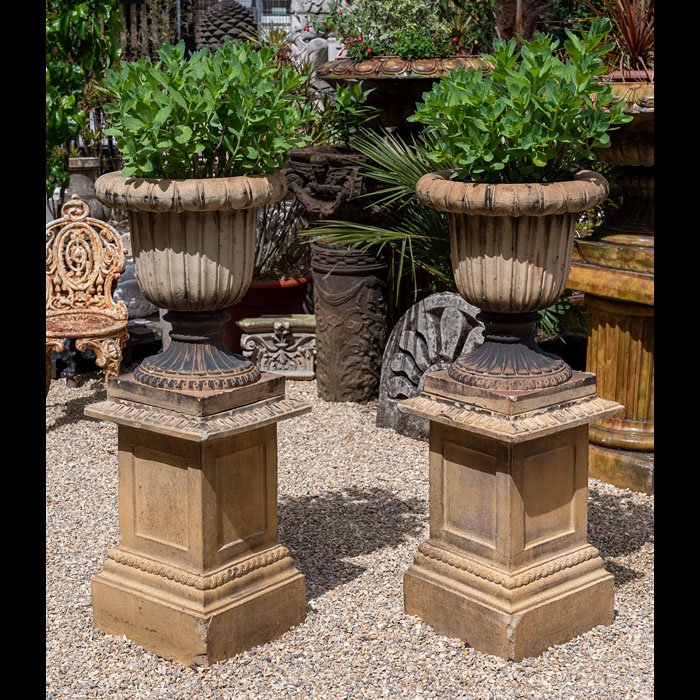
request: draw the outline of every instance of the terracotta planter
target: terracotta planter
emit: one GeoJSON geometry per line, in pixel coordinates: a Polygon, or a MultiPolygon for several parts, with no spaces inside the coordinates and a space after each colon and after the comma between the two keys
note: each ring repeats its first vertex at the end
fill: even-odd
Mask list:
{"type": "Polygon", "coordinates": [[[378,117],[367,125],[374,127],[397,127],[413,131],[420,130],[422,126],[407,122],[405,118],[414,113],[416,103],[421,101],[423,93],[431,90],[433,84],[451,70],[461,67],[480,68],[486,72],[490,71],[490,64],[483,59],[472,56],[455,56],[444,58],[430,58],[409,60],[391,56],[379,56],[360,61],[347,58],[326,62],[317,68],[316,73],[319,78],[331,84],[362,81],[366,88],[374,88],[368,98],[367,103],[380,109],[378,117]]]}
{"type": "Polygon", "coordinates": [[[245,318],[257,318],[264,315],[285,315],[302,313],[310,279],[308,276],[296,279],[269,281],[252,281],[246,293],[240,301],[226,308],[226,313],[231,317],[223,325],[224,334],[223,339],[225,346],[234,353],[242,353],[240,342],[242,331],[236,322],[245,318]]]}
{"type": "Polygon", "coordinates": [[[608,196],[608,183],[601,174],[581,169],[570,181],[552,183],[486,184],[450,180],[451,170],[428,174],[417,181],[417,198],[426,205],[449,213],[449,221],[453,269],[458,290],[465,300],[481,309],[478,319],[484,322],[484,343],[476,350],[457,359],[448,370],[452,378],[465,384],[496,390],[526,390],[556,386],[571,378],[571,368],[560,358],[543,352],[535,342],[538,311],[552,304],[564,291],[568,278],[577,213],[601,203],[608,196]]]}
{"type": "MultiPolygon", "coordinates": [[[[597,157],[602,161],[620,168],[618,179],[623,192],[623,202],[619,210],[596,231],[595,239],[609,243],[654,248],[654,91],[653,72],[648,75],[643,71],[628,72],[623,75],[618,72],[606,77],[611,83],[614,100],[625,104],[625,113],[633,116],[632,120],[610,134],[611,144],[609,148],[595,150],[597,157]]],[[[594,255],[600,247],[592,246],[589,254],[594,255]]],[[[640,250],[640,256],[644,258],[645,252],[640,250]]]]}
{"type": "Polygon", "coordinates": [[[243,298],[252,280],[256,230],[256,213],[259,206],[280,200],[286,193],[286,177],[281,173],[263,176],[207,179],[161,180],[127,179],[118,172],[104,175],[96,181],[96,194],[108,206],[129,211],[132,248],[137,278],[145,297],[158,307],[168,309],[165,319],[172,324],[171,343],[163,353],[146,358],[134,371],[134,379],[150,386],[199,391],[231,388],[258,381],[260,373],[249,360],[228,350],[223,343],[222,325],[228,315],[222,310],[243,298]]]}

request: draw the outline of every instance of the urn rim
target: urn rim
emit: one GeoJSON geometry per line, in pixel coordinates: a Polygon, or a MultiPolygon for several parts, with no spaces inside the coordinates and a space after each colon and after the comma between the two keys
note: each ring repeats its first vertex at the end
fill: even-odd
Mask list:
{"type": "Polygon", "coordinates": [[[270,174],[241,175],[232,177],[179,179],[161,178],[148,178],[124,176],[120,170],[104,174],[95,181],[96,199],[110,207],[135,211],[162,212],[242,210],[261,206],[281,200],[287,195],[287,178],[282,169],[270,174]]]}
{"type": "Polygon", "coordinates": [[[416,186],[416,194],[419,201],[431,208],[452,213],[492,216],[542,216],[577,212],[592,208],[605,201],[609,192],[609,184],[604,176],[592,170],[580,169],[567,180],[543,183],[534,182],[524,183],[486,183],[454,180],[449,177],[459,169],[447,169],[426,174],[419,179],[416,186]]]}

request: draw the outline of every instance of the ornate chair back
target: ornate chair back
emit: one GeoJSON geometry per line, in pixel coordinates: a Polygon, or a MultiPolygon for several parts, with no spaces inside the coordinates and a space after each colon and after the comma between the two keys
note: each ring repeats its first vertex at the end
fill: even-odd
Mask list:
{"type": "Polygon", "coordinates": [[[125,267],[125,254],[119,233],[109,224],[90,217],[89,207],[76,194],[62,208],[62,217],[46,224],[46,329],[47,351],[47,394],[50,380],[50,359],[52,351],[62,352],[65,338],[76,339],[76,350],[83,351],[88,347],[95,351],[97,365],[103,368],[107,379],[119,373],[124,344],[129,336],[126,330],[128,311],[124,301],[115,302],[112,297],[115,286],[125,267]]]}

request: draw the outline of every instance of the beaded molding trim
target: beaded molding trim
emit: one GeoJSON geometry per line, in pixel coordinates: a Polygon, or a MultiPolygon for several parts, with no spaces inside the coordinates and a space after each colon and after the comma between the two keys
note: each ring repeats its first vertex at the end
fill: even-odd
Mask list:
{"type": "Polygon", "coordinates": [[[288,549],[282,545],[278,545],[263,554],[258,555],[246,560],[242,564],[232,566],[214,575],[208,576],[198,576],[170,566],[164,565],[136,554],[126,553],[118,549],[111,550],[106,557],[119,564],[127,566],[174,581],[179,584],[193,587],[198,590],[212,590],[228,582],[241,577],[253,571],[282,560],[291,556],[288,549]]]}
{"type": "Polygon", "coordinates": [[[211,416],[202,417],[188,416],[173,411],[122,400],[109,400],[95,404],[86,408],[86,415],[99,418],[120,424],[143,428],[189,440],[202,441],[233,434],[305,413],[311,410],[310,405],[294,399],[281,398],[270,402],[261,402],[257,405],[252,404],[211,416]]]}
{"type": "Polygon", "coordinates": [[[505,415],[459,402],[451,402],[428,397],[422,395],[402,401],[399,405],[400,410],[427,418],[434,421],[461,428],[509,442],[518,442],[597,420],[620,412],[625,409],[621,405],[595,395],[515,415],[505,415]]]}
{"type": "Polygon", "coordinates": [[[501,586],[509,590],[519,588],[563,570],[600,556],[595,547],[589,546],[569,555],[530,569],[523,573],[513,576],[504,575],[490,567],[484,566],[424,541],[417,550],[425,556],[501,586]]]}

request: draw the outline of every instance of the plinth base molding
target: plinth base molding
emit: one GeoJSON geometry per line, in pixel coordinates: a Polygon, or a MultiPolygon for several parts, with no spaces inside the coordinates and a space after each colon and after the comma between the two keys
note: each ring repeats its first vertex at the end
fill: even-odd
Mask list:
{"type": "Polygon", "coordinates": [[[187,665],[206,666],[277,638],[305,620],[305,578],[296,568],[286,548],[278,546],[244,559],[238,564],[204,577],[117,549],[110,552],[103,569],[92,581],[92,596],[95,627],[113,635],[122,635],[160,656],[187,665]]]}
{"type": "Polygon", "coordinates": [[[517,573],[500,572],[495,568],[427,542],[421,546],[413,564],[404,575],[405,612],[420,618],[438,634],[461,640],[479,651],[515,661],[538,655],[553,645],[563,643],[599,625],[610,625],[614,617],[614,584],[612,575],[605,570],[596,550],[588,546],[517,573]]]}

